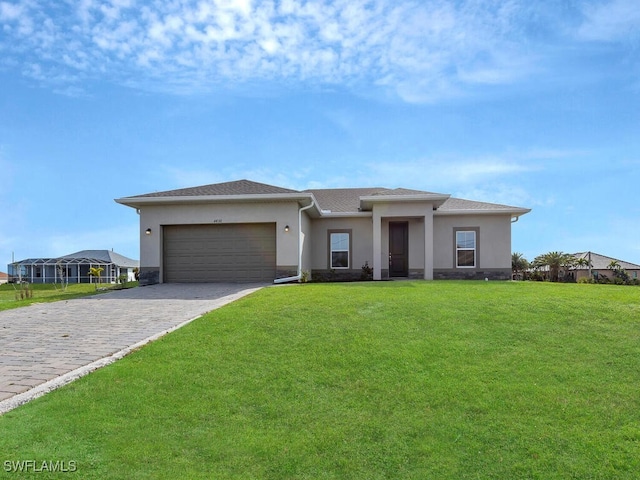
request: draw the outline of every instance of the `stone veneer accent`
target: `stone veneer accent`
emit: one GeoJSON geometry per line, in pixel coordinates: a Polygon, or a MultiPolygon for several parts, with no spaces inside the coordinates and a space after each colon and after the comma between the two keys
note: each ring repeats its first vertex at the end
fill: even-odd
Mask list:
{"type": "Polygon", "coordinates": [[[297,268],[295,267],[278,267],[276,270],[276,279],[283,278],[293,277],[297,275],[297,268]]]}
{"type": "Polygon", "coordinates": [[[159,268],[155,267],[141,267],[139,273],[139,286],[145,286],[149,285],[158,284],[160,280],[160,273],[159,268]]]}
{"type": "Polygon", "coordinates": [[[434,280],[483,280],[487,278],[490,280],[511,280],[512,271],[509,269],[434,269],[433,276],[434,280]]]}
{"type": "Polygon", "coordinates": [[[366,280],[362,278],[363,274],[362,269],[352,269],[348,270],[339,269],[335,270],[313,270],[311,274],[311,281],[316,282],[349,282],[366,280]]]}

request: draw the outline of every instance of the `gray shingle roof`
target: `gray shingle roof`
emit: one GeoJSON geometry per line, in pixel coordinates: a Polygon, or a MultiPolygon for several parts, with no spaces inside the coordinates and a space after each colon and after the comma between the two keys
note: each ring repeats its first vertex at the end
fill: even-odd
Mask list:
{"type": "MultiPolygon", "coordinates": [[[[144,194],[121,200],[129,200],[146,198],[153,199],[167,199],[183,197],[218,196],[227,196],[295,194],[313,194],[317,201],[321,210],[336,213],[357,213],[361,205],[361,197],[394,196],[434,195],[433,192],[400,188],[392,189],[380,187],[324,189],[310,189],[302,191],[293,190],[246,180],[241,180],[180,189],[144,194]]],[[[444,213],[450,212],[475,211],[481,212],[502,211],[508,210],[525,213],[530,210],[516,207],[485,202],[479,202],[456,198],[448,198],[437,210],[444,213]]],[[[130,205],[135,202],[122,202],[130,205]]]]}
{"type": "Polygon", "coordinates": [[[313,189],[305,190],[304,192],[312,193],[320,205],[321,210],[343,213],[359,211],[361,197],[372,196],[412,195],[427,194],[432,193],[423,191],[399,188],[395,189],[391,189],[380,187],[371,187],[369,188],[354,188],[332,189],[313,189]]]}
{"type": "Polygon", "coordinates": [[[497,210],[510,210],[519,209],[519,207],[486,202],[473,201],[454,197],[450,197],[438,210],[442,212],[449,212],[463,210],[467,211],[470,210],[486,211],[497,210]]]}
{"type": "Polygon", "coordinates": [[[61,260],[68,261],[78,259],[94,259],[106,263],[112,263],[121,267],[135,267],[139,266],[139,262],[109,250],[84,250],[60,257],[55,260],[61,260]]]}
{"type": "Polygon", "coordinates": [[[55,258],[33,258],[25,259],[15,263],[26,265],[35,264],[55,264],[61,261],[65,263],[91,263],[89,262],[97,263],[114,264],[120,267],[139,267],[139,261],[129,258],[109,250],[85,250],[65,255],[55,258]]]}
{"type": "Polygon", "coordinates": [[[214,196],[218,195],[223,196],[242,195],[265,194],[294,193],[300,193],[296,191],[274,186],[246,180],[238,180],[229,182],[165,191],[157,192],[131,197],[132,198],[155,197],[170,197],[193,196],[214,196]]]}

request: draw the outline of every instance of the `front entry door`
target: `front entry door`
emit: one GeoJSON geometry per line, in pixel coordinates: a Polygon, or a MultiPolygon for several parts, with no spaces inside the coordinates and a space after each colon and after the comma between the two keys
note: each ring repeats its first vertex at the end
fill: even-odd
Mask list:
{"type": "Polygon", "coordinates": [[[409,272],[408,263],[408,222],[389,222],[389,267],[390,277],[407,277],[409,272]]]}

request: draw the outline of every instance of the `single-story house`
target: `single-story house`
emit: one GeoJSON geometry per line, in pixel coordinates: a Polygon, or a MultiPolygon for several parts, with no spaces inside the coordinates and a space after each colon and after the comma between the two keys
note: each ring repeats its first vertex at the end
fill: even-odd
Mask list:
{"type": "Polygon", "coordinates": [[[98,279],[88,274],[91,268],[103,268],[100,281],[104,283],[116,283],[120,276],[127,275],[127,281],[135,280],[134,269],[139,268],[139,262],[109,250],[85,250],[55,258],[31,258],[8,264],[10,282],[16,282],[21,280],[33,283],[58,283],[62,281],[69,283],[96,283],[98,279]]]}
{"type": "Polygon", "coordinates": [[[589,278],[590,272],[593,277],[605,276],[611,280],[613,277],[612,269],[608,268],[614,261],[628,273],[631,279],[635,279],[640,278],[640,265],[635,264],[593,252],[582,252],[573,254],[576,260],[585,259],[585,265],[576,265],[569,270],[569,274],[575,275],[576,282],[582,278],[589,278]]]}
{"type": "Polygon", "coordinates": [[[9,278],[7,273],[1,272],[0,273],[0,284],[3,284],[8,283],[8,278],[9,278]]]}
{"type": "Polygon", "coordinates": [[[137,209],[140,220],[140,285],[164,282],[280,282],[296,281],[308,275],[313,279],[334,280],[358,279],[370,269],[373,279],[404,278],[437,279],[511,279],[511,224],[530,209],[461,199],[445,194],[399,188],[360,188],[293,190],[245,180],[145,194],[116,199],[118,203],[137,209]]]}

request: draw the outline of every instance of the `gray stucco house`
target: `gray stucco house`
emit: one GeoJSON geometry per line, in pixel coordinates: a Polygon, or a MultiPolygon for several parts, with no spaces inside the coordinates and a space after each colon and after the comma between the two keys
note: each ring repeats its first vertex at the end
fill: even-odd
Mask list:
{"type": "Polygon", "coordinates": [[[246,180],[235,181],[120,198],[115,201],[136,209],[140,216],[140,281],[142,285],[163,282],[277,282],[296,281],[307,271],[313,279],[359,279],[366,264],[371,268],[375,280],[391,278],[448,279],[511,279],[511,224],[530,209],[454,198],[449,195],[408,189],[362,188],[293,190],[246,180]]]}

